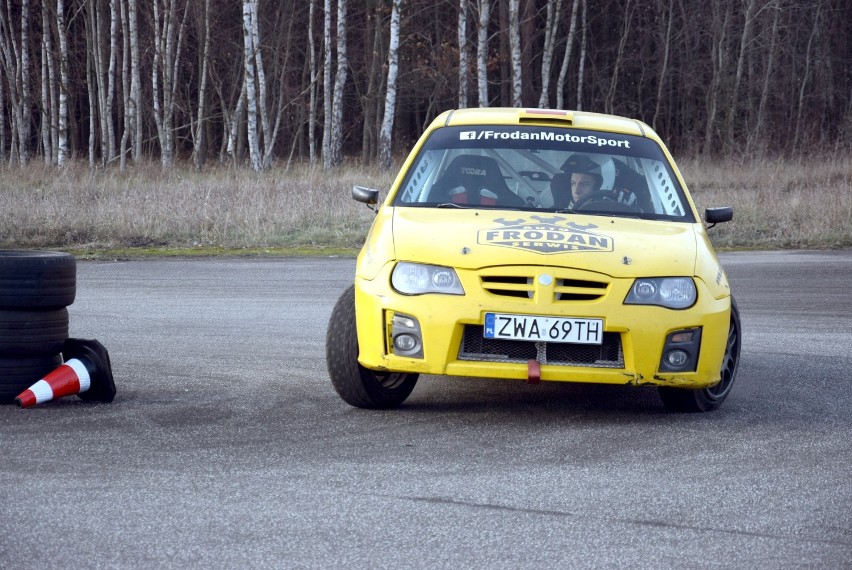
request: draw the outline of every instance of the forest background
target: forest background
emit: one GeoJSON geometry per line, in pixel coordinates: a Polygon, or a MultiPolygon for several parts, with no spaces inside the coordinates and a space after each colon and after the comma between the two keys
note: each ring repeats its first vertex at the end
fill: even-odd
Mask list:
{"type": "Polygon", "coordinates": [[[216,2],[207,0],[0,0],[0,247],[51,247],[89,251],[152,248],[181,252],[242,248],[249,252],[298,247],[357,248],[369,225],[372,213],[348,199],[353,182],[387,190],[404,155],[428,123],[445,109],[474,106],[554,107],[618,114],[643,120],[659,132],[677,158],[698,206],[734,205],[736,221],[714,230],[714,242],[723,247],[852,247],[852,5],[846,0],[271,0],[216,2]]]}

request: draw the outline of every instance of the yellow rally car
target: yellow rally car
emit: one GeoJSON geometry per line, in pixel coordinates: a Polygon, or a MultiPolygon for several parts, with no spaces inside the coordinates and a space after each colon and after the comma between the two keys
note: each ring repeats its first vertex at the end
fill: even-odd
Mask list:
{"type": "MultiPolygon", "coordinates": [[[[728,283],[674,161],[656,133],[645,123],[615,116],[557,110],[492,108],[447,111],[432,122],[405,162],[378,214],[358,258],[354,286],[346,290],[332,311],[327,334],[327,364],[333,386],[345,402],[364,409],[398,407],[410,394],[420,374],[516,379],[530,382],[559,381],[657,386],[664,405],[679,412],[715,410],[728,395],[735,380],[740,351],[740,320],[728,283]]],[[[732,220],[732,208],[707,208],[704,220],[710,224],[732,220]]],[[[378,204],[378,191],[356,186],[352,197],[371,205],[378,204]]]]}

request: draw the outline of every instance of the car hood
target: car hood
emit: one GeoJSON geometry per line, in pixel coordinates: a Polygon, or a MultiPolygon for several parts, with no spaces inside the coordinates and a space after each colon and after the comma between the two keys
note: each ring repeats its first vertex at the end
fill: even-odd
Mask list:
{"type": "Polygon", "coordinates": [[[396,208],[392,218],[395,259],[471,269],[502,265],[543,265],[581,268],[599,272],[613,277],[693,275],[696,259],[696,241],[695,230],[692,224],[587,215],[464,209],[396,208]]]}

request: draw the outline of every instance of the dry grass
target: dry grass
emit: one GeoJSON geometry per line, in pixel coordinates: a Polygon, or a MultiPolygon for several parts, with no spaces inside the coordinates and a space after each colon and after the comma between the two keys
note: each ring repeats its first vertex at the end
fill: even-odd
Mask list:
{"type": "Polygon", "coordinates": [[[734,206],[734,221],[714,228],[710,233],[716,247],[769,248],[836,248],[852,246],[852,156],[845,154],[818,160],[801,158],[793,160],[785,159],[752,161],[740,164],[727,162],[708,164],[698,160],[681,161],[680,165],[692,195],[702,215],[705,207],[727,205],[734,206]]]}
{"type": "Polygon", "coordinates": [[[350,188],[357,182],[389,187],[391,179],[389,174],[342,169],[329,176],[318,168],[299,167],[285,174],[275,170],[258,174],[247,169],[220,168],[198,173],[189,167],[178,167],[165,176],[156,164],[151,164],[120,174],[115,171],[100,171],[91,176],[84,165],[75,165],[62,171],[35,165],[23,169],[6,167],[0,170],[0,247],[64,247],[68,248],[177,247],[217,246],[229,248],[319,245],[341,247],[355,247],[360,245],[373,217],[368,208],[350,199],[350,188]]]}
{"type": "MultiPolygon", "coordinates": [[[[367,208],[349,198],[353,183],[387,190],[395,174],[366,168],[347,167],[328,173],[305,166],[256,174],[248,170],[220,167],[200,173],[181,165],[165,176],[155,163],[134,168],[123,175],[112,169],[91,174],[82,162],[60,170],[33,164],[25,168],[0,166],[0,247],[97,249],[153,247],[188,248],[208,246],[230,248],[321,246],[330,247],[359,247],[374,216],[367,208]]],[[[852,246],[852,157],[844,156],[813,162],[781,160],[739,164],[682,159],[681,168],[701,212],[706,206],[731,205],[735,207],[735,222],[716,227],[710,234],[718,247],[827,248],[852,246]]]]}

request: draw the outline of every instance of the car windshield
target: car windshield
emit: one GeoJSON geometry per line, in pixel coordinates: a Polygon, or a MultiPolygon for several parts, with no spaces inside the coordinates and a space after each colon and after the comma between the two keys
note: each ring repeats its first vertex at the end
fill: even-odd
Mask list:
{"type": "Polygon", "coordinates": [[[393,201],[394,206],[461,208],[488,208],[518,210],[539,210],[692,222],[694,218],[683,191],[659,145],[648,138],[587,130],[524,126],[463,126],[439,128],[429,137],[414,161],[393,201]]]}

